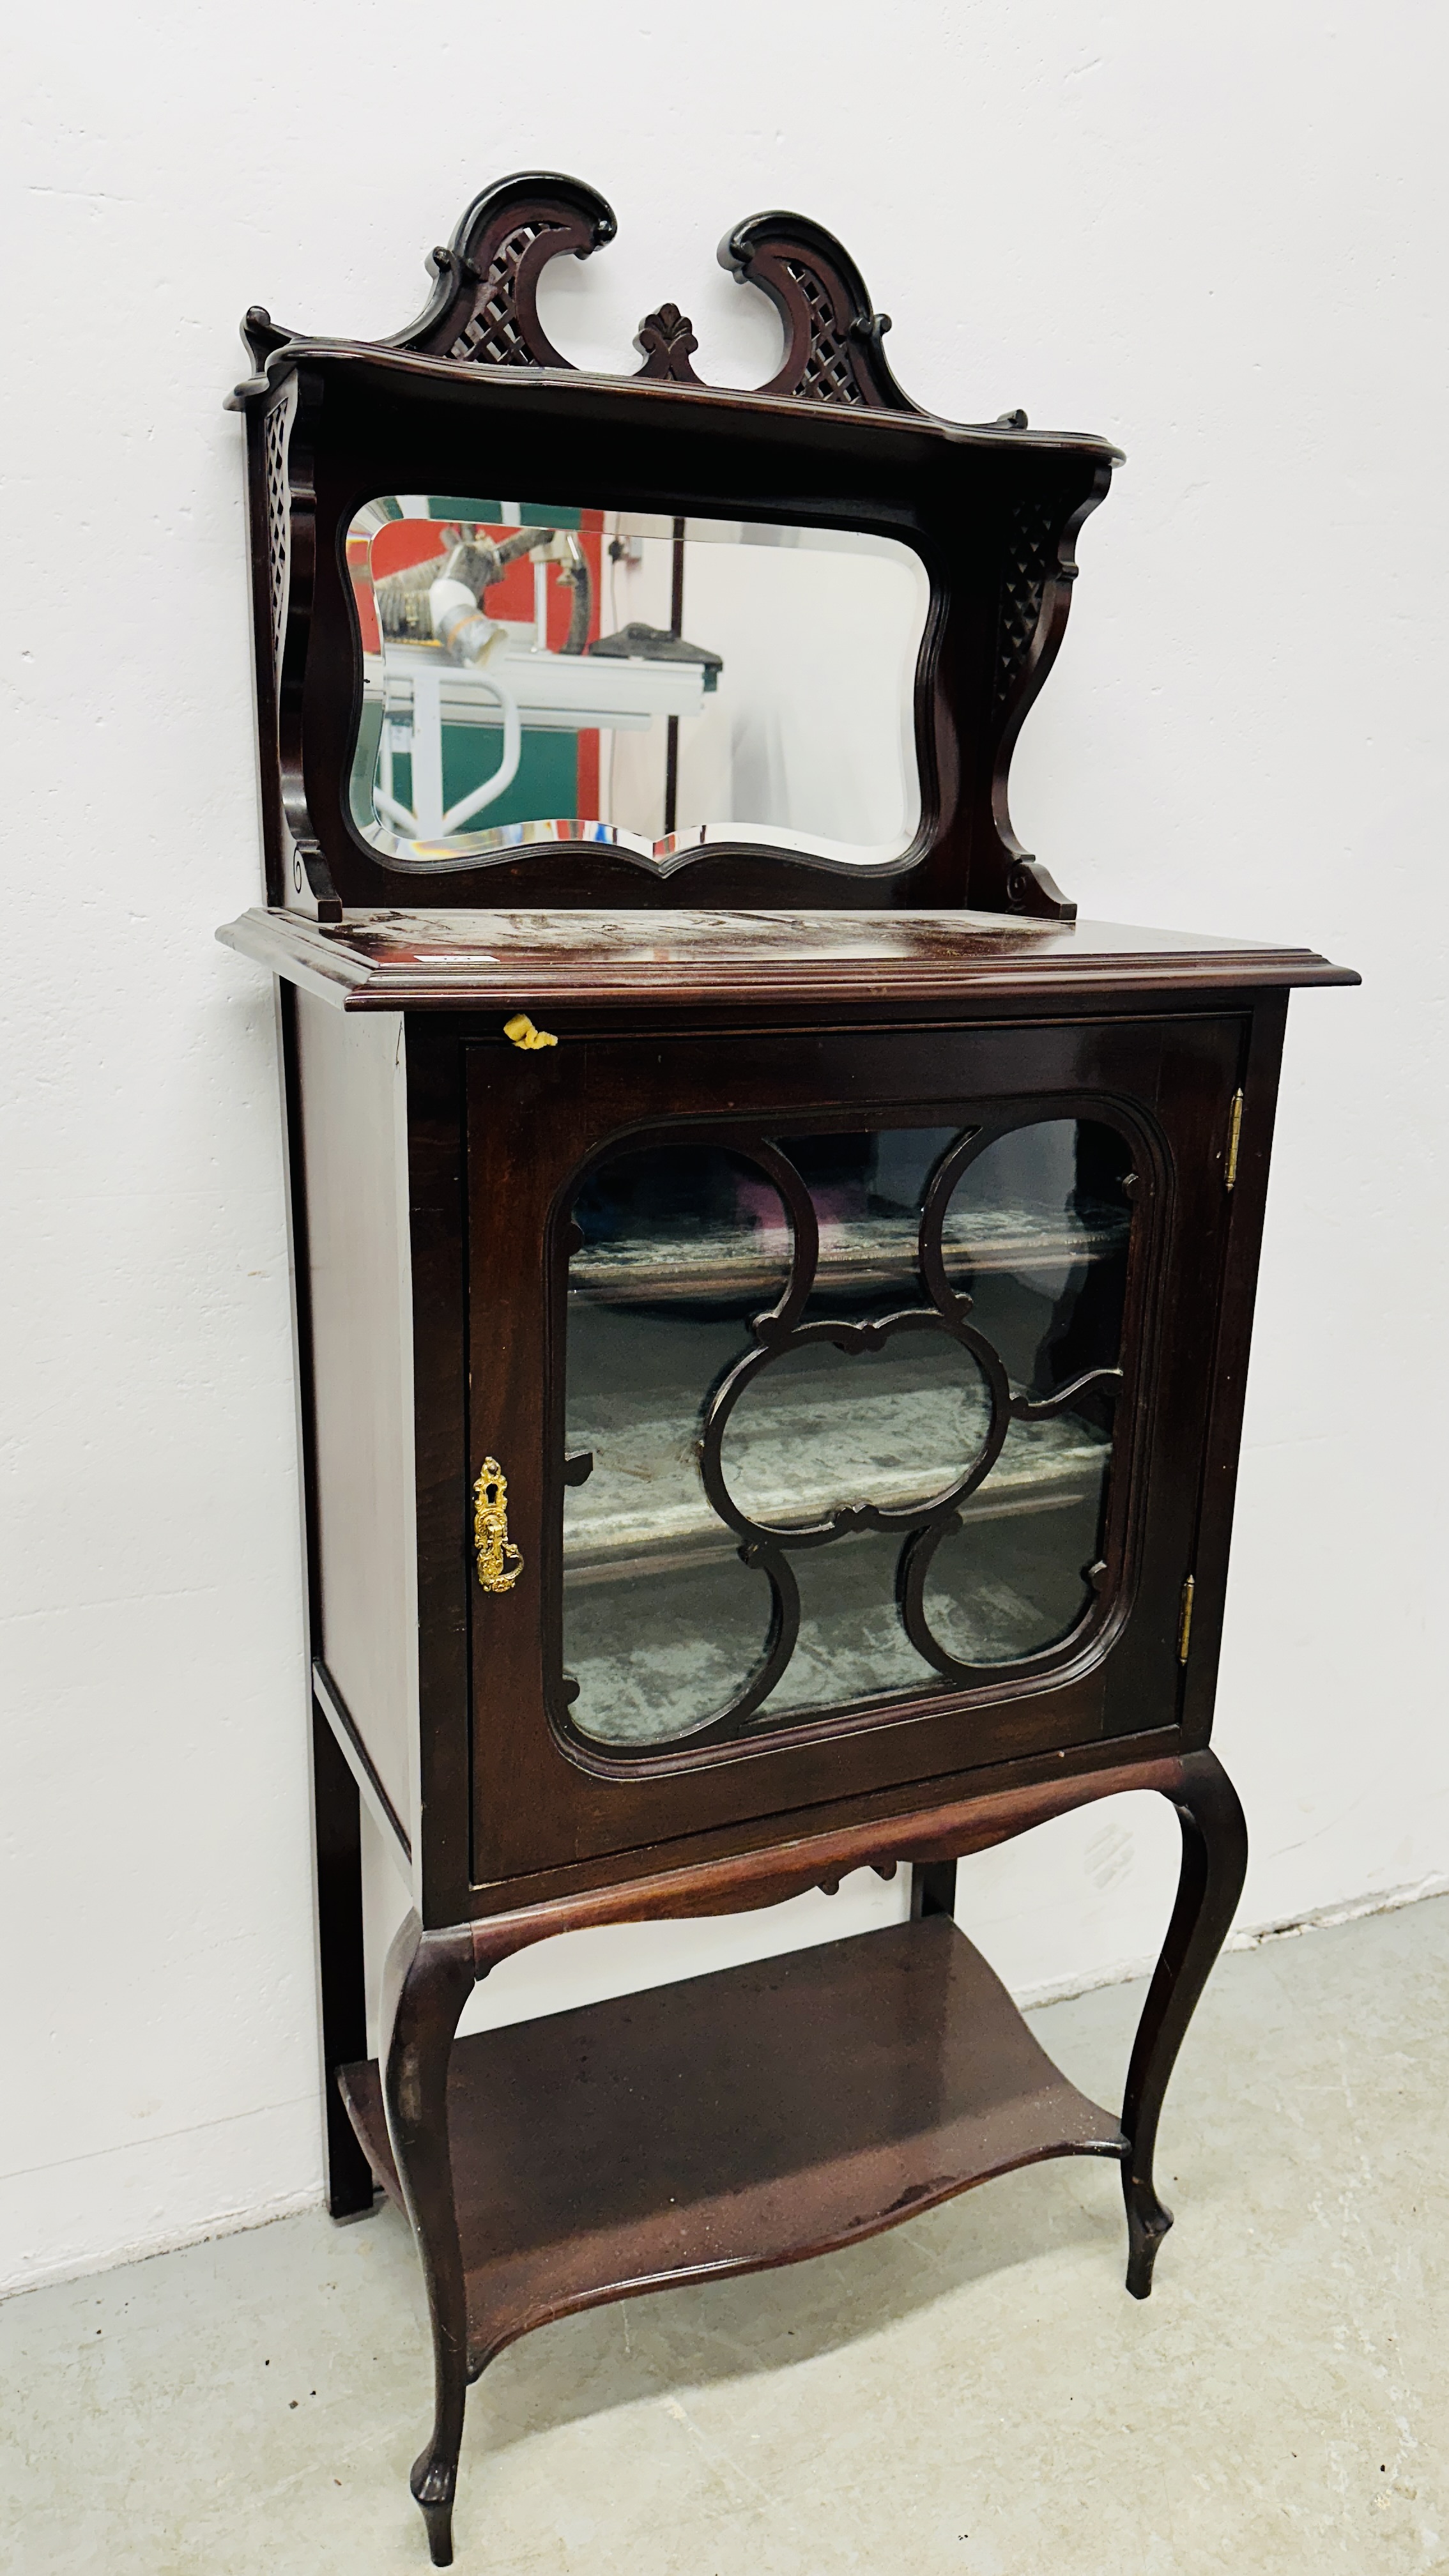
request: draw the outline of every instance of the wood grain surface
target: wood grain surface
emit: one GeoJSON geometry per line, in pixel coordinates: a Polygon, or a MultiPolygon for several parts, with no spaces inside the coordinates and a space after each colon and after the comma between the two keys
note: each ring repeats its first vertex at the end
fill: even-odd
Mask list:
{"type": "Polygon", "coordinates": [[[220,941],[347,1010],[476,1010],[646,1008],[728,1005],[860,1009],[885,1002],[969,1010],[978,1001],[1100,999],[1110,992],[1159,994],[1358,982],[1360,977],[1313,952],[1093,922],[1033,923],[1007,916],[964,912],[596,913],[363,912],[333,926],[258,906],[218,931],[220,941]]]}
{"type": "MultiPolygon", "coordinates": [[[[935,1916],[455,2042],[449,2082],[450,2146],[468,2300],[470,2377],[516,2336],[568,2311],[676,2283],[777,2265],[864,2238],[1013,2167],[1075,2152],[1121,2158],[1127,2145],[1116,2119],[1070,2086],[1039,2046],[995,1975],[947,1916],[935,1916]]],[[[401,2207],[375,2061],[344,2068],[341,2089],[374,2173],[401,2207]]]]}

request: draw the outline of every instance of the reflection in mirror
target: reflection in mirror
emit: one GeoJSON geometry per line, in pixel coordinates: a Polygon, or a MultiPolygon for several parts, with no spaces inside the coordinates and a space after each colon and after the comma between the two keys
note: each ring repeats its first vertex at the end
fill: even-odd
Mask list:
{"type": "Polygon", "coordinates": [[[930,599],[922,562],[905,544],[869,533],[437,496],[390,496],[368,504],[352,521],[346,552],[364,662],[363,703],[350,783],[353,823],[375,849],[414,866],[489,859],[537,841],[595,840],[659,862],[698,845],[756,843],[865,865],[894,863],[908,850],[922,817],[914,731],[915,679],[930,599]]]}

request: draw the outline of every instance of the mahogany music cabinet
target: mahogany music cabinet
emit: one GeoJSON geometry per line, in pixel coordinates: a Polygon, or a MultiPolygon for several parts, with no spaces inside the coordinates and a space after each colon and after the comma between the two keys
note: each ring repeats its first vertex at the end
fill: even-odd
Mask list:
{"type": "Polygon", "coordinates": [[[1245,1826],[1208,1741],[1279,1054],[1289,987],[1357,980],[1311,953],[1087,925],[1011,832],[1005,783],[1013,743],[1062,639],[1077,532],[1119,460],[1099,439],[935,420],[896,386],[859,272],[818,225],[779,213],[740,226],[720,256],[775,301],[785,354],[758,394],[705,388],[677,307],[647,317],[634,379],[576,373],[547,341],[536,298],[542,266],[610,239],[610,209],[578,182],[532,174],[489,188],[463,217],[417,324],[375,346],[304,339],[250,313],[246,418],[267,903],[220,934],[279,977],[291,1157],[314,1680],[316,1817],[331,2209],[341,2217],[391,2193],[413,2223],[433,2317],[437,2420],[412,2476],[436,2564],[447,2564],[466,2385],[513,2336],[583,2305],[841,2246],[1020,2163],[1080,2152],[1121,2163],[1133,2294],[1144,2298],[1169,2217],[1153,2187],[1153,2144],[1169,2070],[1240,1893],[1245,1826]],[[1182,1880],[1117,2117],[1062,2079],[952,1918],[956,1861],[1085,1802],[1145,1787],[1181,1817],[1182,1880]],[[454,2043],[473,1982],[523,1947],[577,1927],[762,1908],[863,1867],[913,1873],[910,1916],[889,1928],[454,2043]],[[413,1907],[391,1949],[377,2061],[364,2039],[361,1808],[394,1844],[413,1907]]]}

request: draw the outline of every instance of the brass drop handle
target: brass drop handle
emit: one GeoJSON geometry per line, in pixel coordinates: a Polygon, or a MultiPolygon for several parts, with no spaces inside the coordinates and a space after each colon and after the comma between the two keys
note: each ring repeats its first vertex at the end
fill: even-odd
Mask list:
{"type": "Polygon", "coordinates": [[[481,1588],[490,1593],[506,1593],[514,1587],[524,1567],[519,1548],[509,1541],[507,1517],[507,1479],[495,1458],[485,1458],[475,1489],[474,1539],[478,1580],[481,1588]]]}

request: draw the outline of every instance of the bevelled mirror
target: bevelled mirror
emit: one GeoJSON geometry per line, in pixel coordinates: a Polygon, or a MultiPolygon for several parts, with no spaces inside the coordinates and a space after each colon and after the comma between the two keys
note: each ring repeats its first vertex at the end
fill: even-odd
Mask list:
{"type": "Polygon", "coordinates": [[[353,517],[346,552],[363,658],[363,700],[350,780],[353,824],[380,855],[414,868],[488,859],[532,842],[594,840],[661,863],[703,844],[760,844],[868,866],[899,862],[919,831],[922,804],[915,738],[916,677],[930,609],[930,583],[918,554],[896,539],[846,530],[429,495],[380,497],[353,517]]]}

